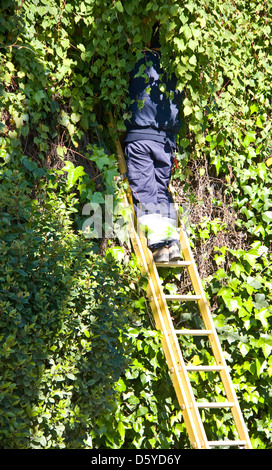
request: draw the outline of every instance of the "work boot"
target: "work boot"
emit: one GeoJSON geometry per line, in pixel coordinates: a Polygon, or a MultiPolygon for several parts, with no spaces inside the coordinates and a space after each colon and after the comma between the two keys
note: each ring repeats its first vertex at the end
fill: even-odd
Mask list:
{"type": "Polygon", "coordinates": [[[160,262],[168,262],[169,260],[169,252],[167,247],[166,246],[162,246],[164,247],[159,248],[153,252],[153,257],[154,261],[159,263],[160,262]]]}
{"type": "Polygon", "coordinates": [[[175,243],[168,248],[169,256],[169,260],[172,261],[177,261],[181,260],[181,255],[179,247],[177,243],[175,243]]]}

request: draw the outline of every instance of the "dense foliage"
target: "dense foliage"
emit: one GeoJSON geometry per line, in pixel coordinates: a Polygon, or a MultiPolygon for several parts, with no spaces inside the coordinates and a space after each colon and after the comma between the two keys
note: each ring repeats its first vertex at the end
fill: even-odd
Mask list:
{"type": "MultiPolygon", "coordinates": [[[[162,60],[167,72],[177,73],[178,87],[186,93],[182,109],[183,125],[179,138],[178,167],[173,176],[179,202],[190,206],[188,229],[221,339],[254,447],[271,448],[272,422],[272,402],[270,382],[272,373],[271,298],[272,179],[271,172],[271,30],[272,6],[270,2],[219,0],[95,1],[57,0],[3,0],[0,12],[0,88],[1,110],[0,135],[1,179],[0,306],[0,359],[1,387],[0,444],[1,448],[66,447],[182,448],[189,445],[160,347],[159,337],[147,315],[148,309],[143,295],[145,280],[141,279],[133,256],[128,260],[126,249],[106,243],[106,251],[97,241],[84,238],[80,233],[84,219],[81,208],[88,202],[103,204],[105,195],[114,195],[114,208],[118,201],[114,140],[116,136],[108,118],[108,111],[112,112],[121,133],[126,115],[128,75],[150,35],[153,22],[160,20],[162,60]]],[[[228,413],[213,417],[206,413],[211,434],[227,435],[232,433],[228,413]]],[[[186,354],[192,353],[195,364],[207,357],[206,344],[185,344],[186,354]]],[[[193,377],[196,390],[209,389],[210,377],[205,373],[193,377]]],[[[182,307],[175,314],[179,322],[198,321],[195,312],[185,315],[182,307]]],[[[168,289],[177,289],[177,280],[187,281],[180,275],[165,280],[168,289]]],[[[216,382],[211,394],[222,395],[216,382]]]]}

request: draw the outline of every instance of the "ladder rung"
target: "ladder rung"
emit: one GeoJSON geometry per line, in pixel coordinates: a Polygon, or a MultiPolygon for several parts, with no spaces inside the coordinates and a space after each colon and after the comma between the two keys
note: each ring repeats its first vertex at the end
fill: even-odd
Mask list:
{"type": "Polygon", "coordinates": [[[230,408],[235,406],[235,404],[234,402],[230,402],[224,401],[226,402],[200,402],[196,403],[197,407],[200,408],[230,408]]]}
{"type": "Polygon", "coordinates": [[[202,297],[199,295],[165,295],[166,300],[186,301],[191,301],[200,300],[202,297]]]}
{"type": "Polygon", "coordinates": [[[189,261],[172,261],[168,262],[157,262],[156,265],[158,267],[185,267],[191,265],[191,262],[189,261]]]}
{"type": "Polygon", "coordinates": [[[188,365],[190,366],[186,366],[186,370],[189,371],[219,371],[223,370],[223,366],[211,365],[213,366],[206,366],[198,365],[200,366],[188,365]]]}
{"type": "Polygon", "coordinates": [[[212,330],[207,330],[203,329],[197,330],[196,329],[194,330],[184,329],[178,330],[179,329],[175,330],[175,333],[180,335],[184,335],[201,336],[205,336],[213,333],[212,330]]]}
{"type": "Polygon", "coordinates": [[[235,441],[227,440],[220,440],[216,441],[208,441],[208,445],[213,447],[220,446],[244,446],[248,443],[246,441],[242,440],[233,440],[235,441]]]}

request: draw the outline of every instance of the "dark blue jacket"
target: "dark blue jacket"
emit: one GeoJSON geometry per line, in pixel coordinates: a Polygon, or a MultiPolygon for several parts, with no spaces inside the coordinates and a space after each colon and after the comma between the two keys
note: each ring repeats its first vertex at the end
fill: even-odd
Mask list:
{"type": "Polygon", "coordinates": [[[154,140],[162,142],[170,141],[171,145],[175,145],[175,136],[180,131],[181,123],[179,116],[179,111],[182,100],[182,94],[176,90],[176,85],[177,81],[175,76],[167,79],[160,65],[160,53],[156,51],[145,51],[142,59],[138,61],[133,72],[130,77],[129,89],[130,99],[133,101],[129,109],[131,116],[126,123],[127,132],[124,143],[136,140],[154,140]],[[160,85],[165,85],[165,91],[160,91],[160,85]]]}

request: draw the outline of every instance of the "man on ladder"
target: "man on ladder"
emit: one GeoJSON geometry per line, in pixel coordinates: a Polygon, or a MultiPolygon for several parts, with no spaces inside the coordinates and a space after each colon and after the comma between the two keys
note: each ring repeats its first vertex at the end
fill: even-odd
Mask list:
{"type": "Polygon", "coordinates": [[[173,152],[176,147],[176,135],[179,131],[181,126],[179,111],[182,100],[182,94],[176,90],[176,76],[166,77],[161,68],[160,63],[159,25],[155,23],[149,49],[144,51],[144,57],[138,61],[130,78],[129,90],[131,102],[130,109],[130,117],[126,124],[127,131],[124,142],[128,173],[128,178],[138,223],[142,227],[147,231],[148,247],[152,251],[155,262],[164,262],[175,261],[181,258],[180,252],[179,237],[177,231],[177,216],[171,196],[168,189],[174,157],[173,152]]]}

